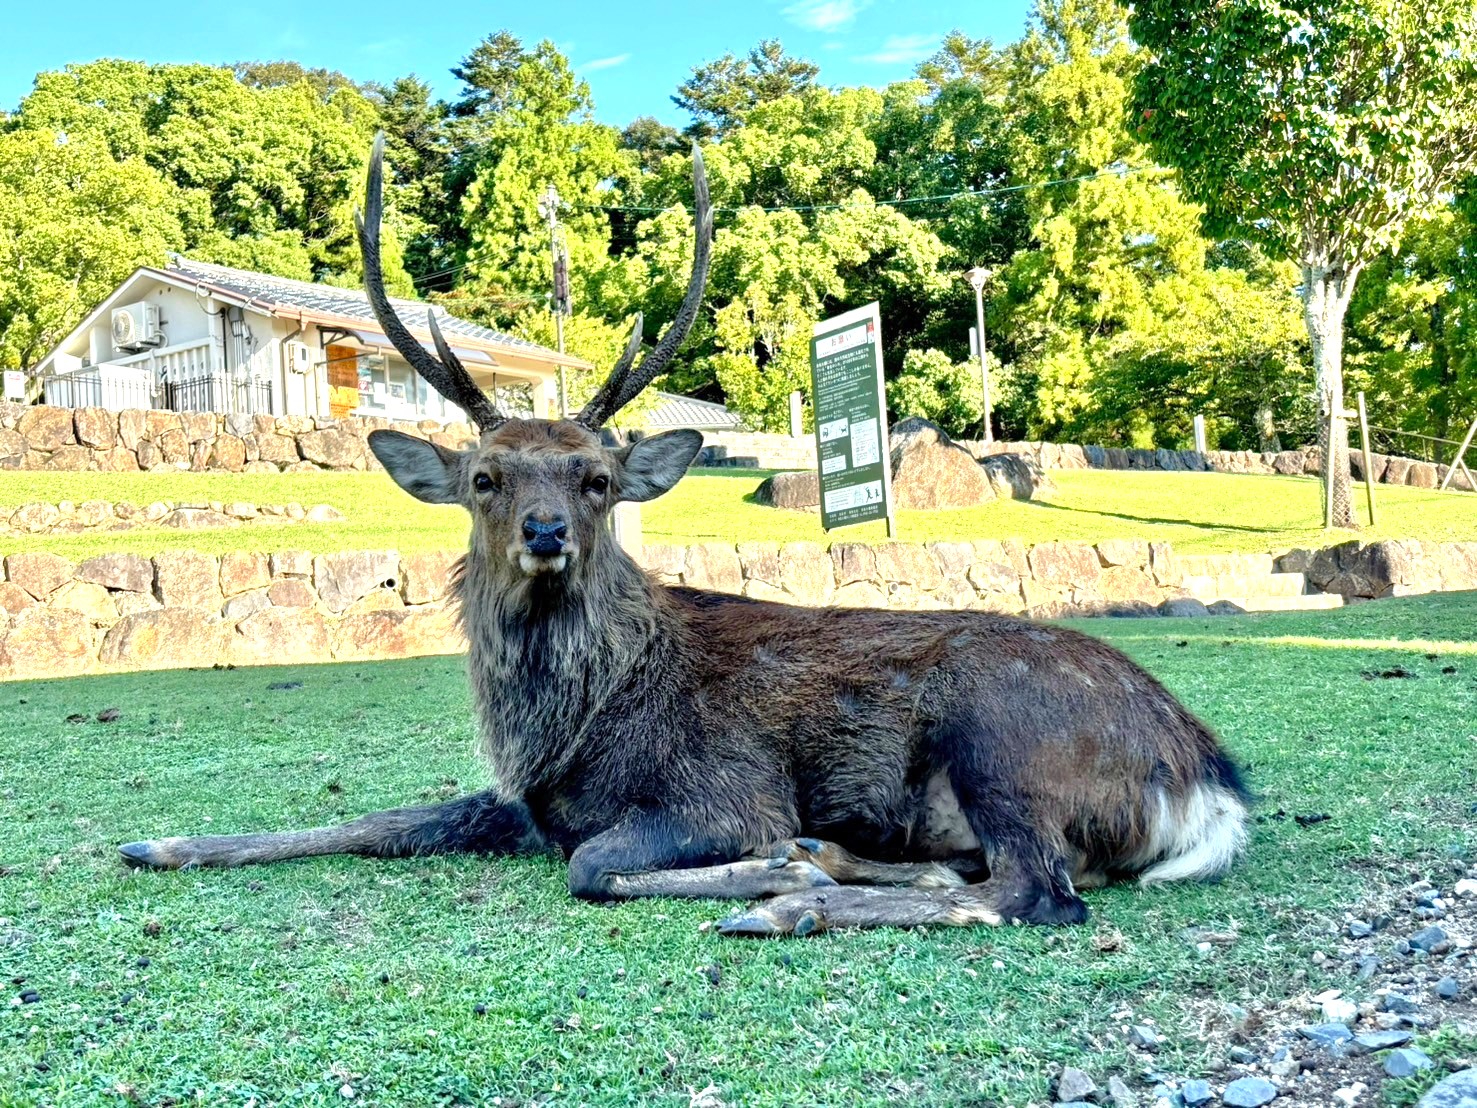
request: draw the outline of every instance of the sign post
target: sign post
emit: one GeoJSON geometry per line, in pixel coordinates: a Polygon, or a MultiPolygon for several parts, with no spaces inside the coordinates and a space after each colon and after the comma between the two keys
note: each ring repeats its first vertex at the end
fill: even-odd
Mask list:
{"type": "Polygon", "coordinates": [[[5,370],[3,374],[3,399],[7,400],[24,402],[26,398],[26,377],[23,371],[5,370]]]}
{"type": "Polygon", "coordinates": [[[895,534],[881,348],[879,307],[876,302],[814,325],[811,358],[822,524],[826,530],[885,518],[889,539],[895,534]]]}

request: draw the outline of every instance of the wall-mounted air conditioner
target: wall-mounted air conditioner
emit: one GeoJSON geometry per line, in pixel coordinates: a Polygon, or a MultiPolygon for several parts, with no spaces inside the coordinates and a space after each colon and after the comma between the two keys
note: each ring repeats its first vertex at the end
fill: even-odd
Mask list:
{"type": "Polygon", "coordinates": [[[115,348],[127,352],[135,352],[150,347],[162,345],[164,338],[160,324],[159,306],[151,303],[141,302],[112,309],[111,318],[112,341],[115,348]]]}
{"type": "Polygon", "coordinates": [[[288,370],[301,374],[309,374],[313,369],[312,348],[306,343],[294,341],[285,344],[285,356],[288,370]]]}

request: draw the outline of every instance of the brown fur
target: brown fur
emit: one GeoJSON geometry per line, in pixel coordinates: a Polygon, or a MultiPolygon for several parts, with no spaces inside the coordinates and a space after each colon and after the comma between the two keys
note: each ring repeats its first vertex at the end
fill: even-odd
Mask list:
{"type": "MultiPolygon", "coordinates": [[[[675,484],[701,442],[693,432],[674,432],[613,451],[575,423],[513,419],[486,436],[477,450],[462,455],[386,431],[370,437],[376,453],[403,486],[426,499],[464,504],[473,519],[470,547],[456,578],[482,746],[498,785],[471,816],[459,809],[460,839],[431,810],[407,836],[345,839],[342,849],[385,854],[461,848],[506,852],[548,843],[569,856],[571,890],[582,897],[786,895],[729,926],[737,934],[913,922],[1075,922],[1087,914],[1072,884],[1140,870],[1193,847],[1193,834],[1153,855],[1166,812],[1186,811],[1197,789],[1240,805],[1241,784],[1211,733],[1150,676],[1118,651],[1074,631],[981,612],[919,612],[808,608],[659,585],[614,543],[605,520],[616,499],[648,499],[675,484]],[[802,891],[839,881],[910,885],[905,890],[802,891]],[[961,891],[955,873],[984,881],[961,891]]],[[[123,848],[130,859],[151,864],[235,864],[283,854],[256,835],[249,850],[238,840],[166,840],[123,848]]]]}

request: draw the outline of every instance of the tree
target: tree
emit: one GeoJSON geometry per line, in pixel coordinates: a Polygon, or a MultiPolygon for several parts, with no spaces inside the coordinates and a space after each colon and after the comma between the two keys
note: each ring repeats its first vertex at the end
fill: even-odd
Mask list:
{"type": "Polygon", "coordinates": [[[173,209],[170,186],[138,157],[115,162],[102,142],[82,134],[74,138],[42,130],[18,129],[0,134],[0,367],[29,366],[39,359],[138,265],[164,265],[167,251],[180,248],[184,235],[173,209]]]}
{"type": "MultiPolygon", "coordinates": [[[[1459,202],[1411,224],[1398,248],[1372,261],[1362,275],[1347,312],[1345,372],[1348,389],[1367,391],[1372,423],[1439,438],[1460,439],[1471,419],[1477,416],[1477,232],[1466,209],[1470,203],[1464,196],[1459,202]]],[[[1400,443],[1401,452],[1411,449],[1411,439],[1400,443]]]]}
{"type": "Polygon", "coordinates": [[[697,66],[671,99],[695,118],[685,133],[695,139],[721,139],[742,125],[755,106],[782,99],[815,87],[819,67],[811,62],[785,54],[780,39],[762,40],[744,59],[729,53],[718,60],[697,66]]]}
{"type": "Polygon", "coordinates": [[[387,160],[395,196],[395,203],[406,233],[406,266],[422,291],[445,290],[453,285],[455,244],[460,240],[460,211],[448,193],[453,151],[446,123],[450,108],[444,101],[432,101],[430,86],[412,75],[398,78],[391,85],[367,85],[365,92],[377,108],[386,139],[387,160]]]}
{"type": "Polygon", "coordinates": [[[983,415],[983,388],[978,362],[954,363],[947,354],[935,349],[906,351],[901,372],[886,383],[888,406],[897,419],[918,415],[937,424],[949,435],[960,438],[972,429],[978,431],[983,415]]]}
{"type": "MultiPolygon", "coordinates": [[[[200,65],[158,65],[104,60],[39,75],[33,92],[21,104],[18,127],[92,140],[114,160],[142,159],[173,186],[165,198],[184,231],[183,248],[195,257],[301,279],[357,282],[360,268],[351,219],[378,116],[373,104],[350,85],[327,91],[306,78],[254,86],[242,83],[229,68],[200,65]]],[[[389,270],[392,286],[409,291],[397,265],[389,270]]],[[[392,213],[392,227],[398,231],[398,213],[392,213]]]]}
{"type": "Polygon", "coordinates": [[[526,51],[504,31],[484,42],[456,72],[479,81],[452,109],[459,116],[454,137],[460,147],[452,174],[470,178],[460,202],[460,221],[465,240],[464,293],[480,299],[476,317],[496,322],[508,320],[529,307],[532,299],[542,302],[553,281],[548,225],[538,200],[552,184],[560,195],[562,236],[569,252],[573,301],[582,308],[589,303],[588,282],[607,262],[610,246],[610,223],[601,209],[608,181],[629,171],[629,156],[619,149],[617,131],[594,120],[589,86],[575,76],[566,58],[547,40],[526,51]]]}
{"type": "Polygon", "coordinates": [[[656,172],[663,159],[671,154],[685,152],[687,145],[676,128],[663,124],[652,116],[641,116],[631,122],[621,133],[620,144],[622,149],[632,152],[636,157],[636,165],[639,170],[649,173],[656,172]]]}
{"type": "Polygon", "coordinates": [[[1302,299],[1317,377],[1325,490],[1332,497],[1334,525],[1355,526],[1347,453],[1343,372],[1344,319],[1360,273],[1379,255],[1397,243],[1411,220],[1432,211],[1477,164],[1477,9],[1467,0],[1311,0],[1280,4],[1232,0],[1138,0],[1133,9],[1131,29],[1151,55],[1135,82],[1134,105],[1141,133],[1161,156],[1179,168],[1188,193],[1205,206],[1207,226],[1220,233],[1234,229],[1296,259],[1302,269],[1302,299]]]}

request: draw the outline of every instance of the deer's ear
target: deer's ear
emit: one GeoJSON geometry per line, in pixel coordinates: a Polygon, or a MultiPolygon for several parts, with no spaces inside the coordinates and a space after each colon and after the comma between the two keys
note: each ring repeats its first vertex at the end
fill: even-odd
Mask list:
{"type": "Polygon", "coordinates": [[[377,430],[369,433],[368,442],[371,450],[397,484],[417,499],[430,503],[461,503],[463,499],[463,474],[467,455],[397,431],[377,430]]]}
{"type": "Polygon", "coordinates": [[[704,443],[701,433],[694,430],[683,429],[641,439],[616,454],[621,466],[617,485],[618,499],[625,501],[647,501],[669,491],[685,473],[704,443]]]}

